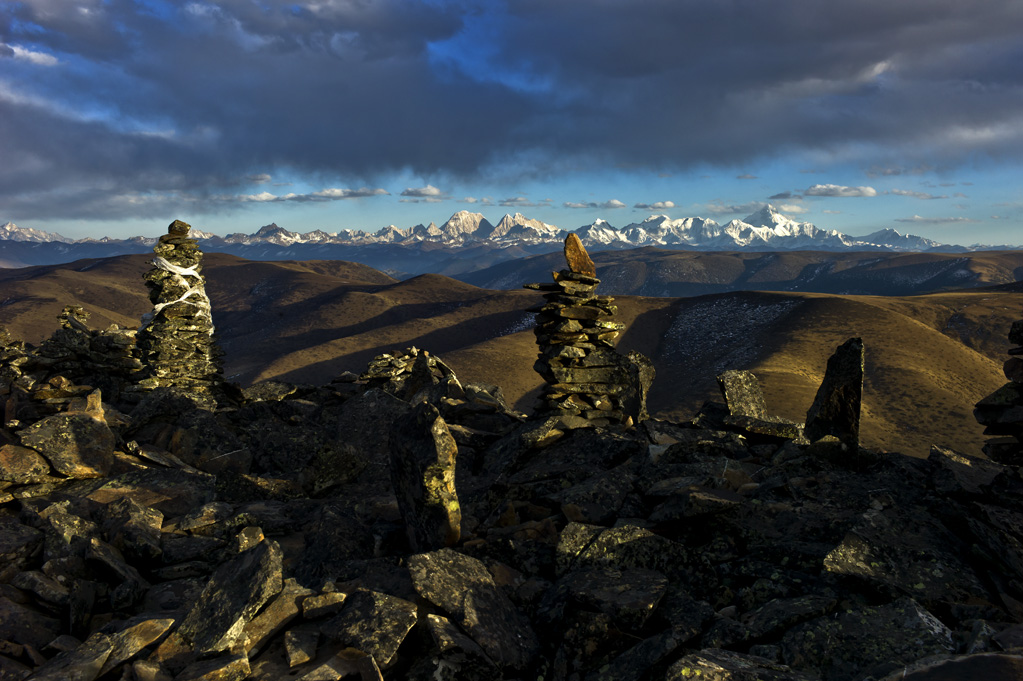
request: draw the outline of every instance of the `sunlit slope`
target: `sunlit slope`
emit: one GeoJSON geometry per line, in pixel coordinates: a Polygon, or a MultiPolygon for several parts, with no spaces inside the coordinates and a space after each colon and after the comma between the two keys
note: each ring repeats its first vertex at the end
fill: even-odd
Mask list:
{"type": "Polygon", "coordinates": [[[1008,344],[1004,337],[1012,321],[1019,318],[1023,294],[979,292],[896,298],[794,294],[738,293],[676,301],[654,359],[659,374],[651,396],[652,407],[677,416],[693,411],[702,399],[719,399],[714,376],[726,369],[750,369],[759,376],[770,408],[775,414],[802,421],[812,401],[831,353],[850,336],[862,337],[866,353],[862,439],[867,446],[923,455],[931,442],[977,452],[983,440],[981,427],[972,418],[972,404],[1005,382],[1000,370],[1008,344]]]}
{"type": "MultiPolygon", "coordinates": [[[[977,453],[984,439],[972,416],[972,404],[1005,382],[1001,374],[1010,324],[1021,316],[1023,293],[1010,290],[978,290],[903,297],[857,296],[804,293],[736,292],[686,298],[618,296],[619,320],[628,326],[619,343],[621,351],[638,350],[653,359],[658,374],[649,399],[652,413],[671,418],[690,419],[705,399],[720,400],[714,376],[726,369],[751,369],[759,375],[773,413],[802,421],[822,377],[827,358],[847,337],[862,336],[867,351],[862,440],[868,446],[924,455],[932,441],[977,453]]],[[[485,290],[435,274],[399,282],[369,267],[341,262],[253,262],[215,253],[207,257],[207,287],[229,379],[245,384],[269,378],[323,384],[345,371],[360,373],[374,355],[415,345],[441,356],[464,381],[500,385],[509,403],[529,412],[541,381],[532,368],[537,353],[529,310],[543,301],[538,293],[525,290],[485,290]]],[[[148,268],[146,256],[122,257],[0,272],[0,321],[17,337],[37,343],[55,330],[57,314],[65,304],[80,304],[92,314],[90,324],[98,328],[113,322],[133,326],[150,307],[141,276],[148,268]]]]}

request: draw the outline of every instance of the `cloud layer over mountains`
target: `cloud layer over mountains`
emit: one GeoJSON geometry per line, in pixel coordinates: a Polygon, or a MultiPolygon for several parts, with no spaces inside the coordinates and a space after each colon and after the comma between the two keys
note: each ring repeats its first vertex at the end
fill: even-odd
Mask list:
{"type": "Polygon", "coordinates": [[[414,173],[514,177],[563,172],[582,166],[673,168],[737,163],[797,151],[879,165],[955,165],[985,154],[1009,158],[1023,150],[1022,4],[1013,0],[949,3],[936,0],[782,0],[775,2],[528,0],[261,2],[229,0],[174,3],[163,0],[28,0],[0,6],[0,202],[11,216],[26,212],[40,218],[163,216],[171,205],[214,210],[244,201],[248,177],[274,169],[289,169],[308,177],[351,178],[351,185],[325,200],[372,195],[378,174],[406,169],[414,173]]]}

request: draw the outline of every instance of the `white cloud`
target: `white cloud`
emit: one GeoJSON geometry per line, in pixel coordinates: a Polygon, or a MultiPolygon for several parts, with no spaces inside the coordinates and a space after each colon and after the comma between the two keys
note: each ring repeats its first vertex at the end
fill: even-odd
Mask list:
{"type": "Polygon", "coordinates": [[[973,219],[962,217],[925,217],[918,215],[914,215],[909,218],[899,218],[895,220],[897,222],[923,224],[945,224],[968,223],[978,222],[973,219]]]}
{"type": "Polygon", "coordinates": [[[627,207],[626,204],[616,199],[612,199],[600,203],[594,202],[564,202],[562,207],[576,209],[599,209],[612,210],[627,207]]]}
{"type": "Polygon", "coordinates": [[[816,184],[804,191],[805,195],[810,196],[833,197],[872,197],[877,195],[876,189],[868,186],[855,187],[830,184],[816,184]]]}
{"type": "Polygon", "coordinates": [[[716,215],[726,215],[735,214],[748,215],[760,210],[769,204],[762,202],[751,202],[743,204],[723,204],[716,201],[705,205],[705,209],[709,214],[716,215]]]}
{"type": "Polygon", "coordinates": [[[887,192],[894,195],[910,197],[924,200],[943,199],[950,198],[946,195],[935,195],[923,192],[912,191],[906,190],[894,189],[887,192]]]}
{"type": "Polygon", "coordinates": [[[276,195],[265,191],[260,193],[227,198],[228,201],[234,200],[244,202],[307,202],[340,200],[369,197],[381,195],[390,195],[387,191],[379,188],[375,189],[363,188],[355,190],[343,188],[327,188],[319,191],[305,194],[289,193],[281,195],[276,195]]]}
{"type": "Polygon", "coordinates": [[[797,214],[801,214],[809,212],[809,209],[804,206],[797,204],[784,204],[777,206],[777,210],[782,213],[797,214]]]}
{"type": "Polygon", "coordinates": [[[440,189],[428,184],[427,186],[420,188],[407,188],[401,192],[401,196],[410,197],[417,197],[421,198],[432,197],[439,197],[443,195],[443,193],[440,189]]]}
{"type": "Polygon", "coordinates": [[[280,200],[280,197],[269,192],[265,191],[257,194],[239,195],[237,199],[244,202],[264,202],[280,200]]]}
{"type": "Polygon", "coordinates": [[[365,187],[355,190],[340,188],[328,188],[317,192],[313,192],[310,196],[314,199],[338,200],[342,199],[361,198],[382,195],[387,195],[391,194],[382,188],[372,189],[365,187]]]}
{"type": "Polygon", "coordinates": [[[426,197],[424,198],[404,198],[399,200],[400,203],[441,203],[445,199],[434,197],[426,197]]]}
{"type": "Polygon", "coordinates": [[[504,199],[499,202],[499,206],[510,207],[544,207],[550,205],[551,199],[544,199],[538,202],[532,201],[526,197],[522,196],[517,196],[504,199]]]}
{"type": "Polygon", "coordinates": [[[634,208],[644,210],[662,210],[674,208],[677,205],[670,201],[658,201],[651,204],[641,203],[634,204],[634,208]]]}
{"type": "Polygon", "coordinates": [[[8,55],[14,58],[32,63],[41,66],[51,67],[59,64],[59,60],[52,55],[40,52],[33,51],[16,45],[7,45],[0,42],[0,56],[8,55]]]}

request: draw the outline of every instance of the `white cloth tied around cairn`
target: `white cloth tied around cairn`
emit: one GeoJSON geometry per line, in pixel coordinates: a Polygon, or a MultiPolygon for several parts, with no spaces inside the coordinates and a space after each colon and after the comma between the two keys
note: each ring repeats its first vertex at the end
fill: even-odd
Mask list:
{"type": "Polygon", "coordinates": [[[185,303],[197,307],[199,311],[198,316],[204,316],[210,319],[210,336],[215,331],[212,323],[211,304],[205,292],[200,274],[192,267],[185,268],[174,264],[157,255],[150,263],[157,268],[169,272],[174,283],[187,289],[177,300],[155,304],[153,311],[144,314],[141,319],[140,330],[145,328],[152,320],[158,314],[166,307],[179,303],[185,303]],[[187,276],[194,277],[199,280],[195,286],[191,285],[185,278],[187,276]]]}

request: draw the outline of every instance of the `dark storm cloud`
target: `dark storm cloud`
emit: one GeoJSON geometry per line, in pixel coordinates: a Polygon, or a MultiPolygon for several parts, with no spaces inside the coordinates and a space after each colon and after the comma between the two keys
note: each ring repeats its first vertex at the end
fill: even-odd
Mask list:
{"type": "Polygon", "coordinates": [[[75,217],[109,208],[140,214],[168,201],[192,200],[196,208],[225,209],[218,196],[238,194],[247,176],[293,172],[320,186],[378,184],[380,176],[408,169],[424,177],[541,177],[580,167],[642,167],[668,171],[696,164],[733,164],[805,149],[877,168],[956,163],[979,152],[1008,156],[1023,150],[1023,71],[1023,4],[1013,0],[949,3],[942,0],[780,0],[776,2],[666,0],[535,0],[432,2],[389,0],[166,2],[162,0],[27,0],[0,6],[0,44],[56,56],[57,67],[3,60],[18,67],[0,82],[0,206],[6,217],[75,217]]]}

